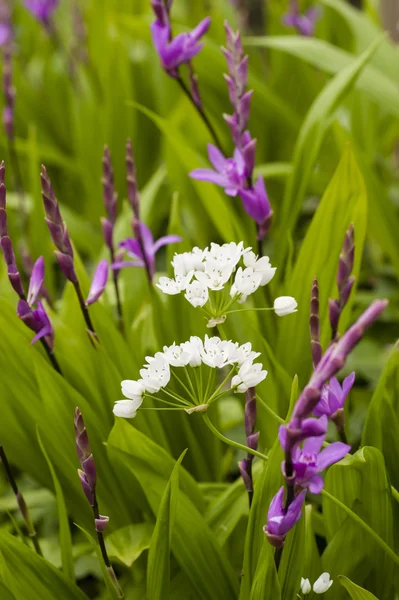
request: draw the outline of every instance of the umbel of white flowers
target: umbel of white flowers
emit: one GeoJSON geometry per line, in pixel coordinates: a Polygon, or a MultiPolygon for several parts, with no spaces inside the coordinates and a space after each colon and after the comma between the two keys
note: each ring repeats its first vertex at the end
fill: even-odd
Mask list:
{"type": "MultiPolygon", "coordinates": [[[[329,590],[333,583],[333,580],[330,579],[330,573],[324,572],[315,582],[313,585],[313,592],[317,594],[322,594],[329,590]]],[[[309,579],[301,578],[301,591],[303,595],[308,595],[312,590],[312,586],[309,579]]]]}
{"type": "Polygon", "coordinates": [[[116,416],[127,418],[134,418],[145,397],[152,398],[174,409],[184,410],[190,414],[194,412],[205,412],[209,405],[228,392],[245,393],[248,389],[257,385],[267,377],[267,371],[263,369],[262,364],[253,362],[260,354],[253,351],[250,342],[242,345],[206,335],[204,341],[193,335],[189,341],[164,347],[162,352],[158,352],[152,357],[146,357],[147,362],[140,371],[141,380],[122,380],[122,393],[127,399],[116,401],[113,411],[116,416]],[[226,369],[227,374],[223,381],[217,386],[215,369],[226,369]],[[224,389],[231,377],[230,389],[224,389]],[[168,385],[172,379],[175,383],[174,387],[168,385]]]}
{"type": "MultiPolygon", "coordinates": [[[[268,256],[259,258],[252,252],[250,247],[244,248],[244,242],[237,243],[232,242],[221,245],[214,243],[203,250],[196,247],[190,252],[175,254],[172,264],[174,271],[174,278],[161,277],[157,287],[167,294],[174,295],[185,292],[185,297],[193,306],[202,308],[210,319],[208,326],[210,327],[225,320],[228,310],[235,302],[242,303],[261,286],[267,285],[275,275],[276,268],[271,265],[268,256]]],[[[273,308],[278,315],[282,316],[296,311],[297,304],[293,298],[287,297],[281,297],[275,301],[273,308]]]]}

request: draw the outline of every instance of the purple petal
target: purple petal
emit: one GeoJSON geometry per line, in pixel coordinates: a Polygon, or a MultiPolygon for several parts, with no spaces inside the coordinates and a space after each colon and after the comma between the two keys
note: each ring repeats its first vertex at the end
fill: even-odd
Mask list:
{"type": "Polygon", "coordinates": [[[157,22],[152,23],[150,27],[152,38],[153,43],[160,57],[163,63],[163,54],[167,45],[169,41],[170,35],[170,25],[163,25],[156,21],[157,22]]]}
{"type": "Polygon", "coordinates": [[[314,475],[314,476],[310,478],[307,482],[307,489],[313,494],[320,494],[324,486],[324,482],[322,477],[319,475],[314,475]]]}
{"type": "Polygon", "coordinates": [[[328,425],[328,419],[324,414],[320,419],[316,419],[312,418],[306,419],[303,420],[301,426],[303,433],[305,437],[309,437],[322,436],[326,434],[328,425]]]}
{"type": "Polygon", "coordinates": [[[283,516],[283,504],[284,490],[284,486],[282,486],[277,493],[273,498],[270,504],[268,512],[268,520],[277,516],[283,516]]]}
{"type": "Polygon", "coordinates": [[[189,35],[193,40],[197,41],[206,33],[209,28],[211,23],[211,19],[210,17],[206,17],[193,29],[189,35]]]}
{"type": "Polygon", "coordinates": [[[308,454],[318,454],[321,448],[325,438],[325,434],[317,437],[310,437],[306,439],[303,445],[303,453],[308,454]]]}
{"type": "Polygon", "coordinates": [[[208,152],[208,156],[211,163],[215,170],[221,173],[225,167],[226,159],[218,148],[211,144],[207,145],[208,152]]]}
{"type": "Polygon", "coordinates": [[[332,377],[329,383],[329,387],[330,389],[337,398],[340,398],[342,395],[342,390],[341,386],[338,381],[336,377],[332,377]]]}
{"type": "Polygon", "coordinates": [[[346,456],[349,452],[351,448],[350,446],[341,442],[336,442],[329,445],[328,447],[321,451],[317,459],[317,471],[319,472],[323,471],[327,467],[339,461],[346,456]]]}
{"type": "Polygon", "coordinates": [[[38,300],[38,307],[33,312],[35,319],[38,323],[39,330],[33,339],[31,343],[33,344],[41,338],[46,337],[51,350],[53,348],[54,336],[54,330],[42,303],[38,300]]]}
{"type": "Polygon", "coordinates": [[[115,271],[128,267],[136,267],[145,268],[145,262],[139,259],[136,261],[118,261],[114,263],[111,265],[111,269],[115,271]]]}
{"type": "Polygon", "coordinates": [[[169,235],[161,237],[157,240],[153,246],[153,253],[156,254],[159,249],[160,248],[166,245],[177,243],[182,241],[182,238],[176,235],[169,235]]]}
{"type": "Polygon", "coordinates": [[[140,221],[139,224],[139,228],[142,241],[144,247],[144,251],[147,256],[153,256],[155,252],[153,250],[154,241],[152,233],[150,229],[144,223],[140,221]]]}
{"type": "Polygon", "coordinates": [[[124,249],[128,254],[134,257],[136,257],[140,260],[143,260],[143,256],[139,241],[133,238],[128,238],[119,243],[119,247],[124,249]]]}
{"type": "Polygon", "coordinates": [[[197,180],[201,181],[205,181],[211,183],[224,187],[226,183],[226,178],[223,176],[210,169],[196,169],[190,173],[190,177],[197,180]]]}
{"type": "Polygon", "coordinates": [[[356,376],[355,372],[352,372],[349,376],[344,379],[342,387],[343,391],[344,399],[345,400],[355,381],[355,376],[356,376]]]}
{"type": "Polygon", "coordinates": [[[287,533],[297,522],[301,518],[302,506],[303,506],[306,494],[306,490],[305,490],[299,494],[290,505],[284,518],[284,524],[282,533],[287,533]]]}
{"type": "Polygon", "coordinates": [[[38,258],[33,267],[30,280],[27,301],[30,306],[35,304],[41,292],[44,280],[44,276],[45,268],[44,259],[42,256],[38,258]]]}
{"type": "Polygon", "coordinates": [[[103,293],[107,283],[108,277],[108,265],[107,260],[103,259],[98,265],[93,278],[87,299],[86,300],[86,305],[90,305],[97,301],[103,293]]]}

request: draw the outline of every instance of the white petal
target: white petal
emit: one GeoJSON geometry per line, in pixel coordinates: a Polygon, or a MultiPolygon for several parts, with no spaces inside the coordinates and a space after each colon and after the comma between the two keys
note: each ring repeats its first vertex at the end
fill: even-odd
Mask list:
{"type": "Polygon", "coordinates": [[[317,579],[313,586],[313,591],[317,594],[322,594],[324,593],[332,586],[333,582],[330,578],[330,577],[329,573],[325,572],[317,579]]]}
{"type": "Polygon", "coordinates": [[[301,590],[302,594],[306,595],[310,593],[312,588],[310,583],[309,579],[307,579],[301,578],[301,590]]]}
{"type": "Polygon", "coordinates": [[[274,304],[274,310],[278,316],[284,316],[292,313],[297,311],[297,304],[296,300],[292,297],[287,296],[283,296],[275,299],[274,304]]]}
{"type": "Polygon", "coordinates": [[[116,416],[126,418],[134,418],[136,415],[136,413],[142,402],[142,400],[138,401],[130,400],[120,400],[115,403],[113,410],[113,412],[116,416]]]}

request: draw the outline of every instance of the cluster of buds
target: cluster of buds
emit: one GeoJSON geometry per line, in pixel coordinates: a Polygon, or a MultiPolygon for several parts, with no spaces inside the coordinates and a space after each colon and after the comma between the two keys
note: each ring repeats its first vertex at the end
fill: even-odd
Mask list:
{"type": "MultiPolygon", "coordinates": [[[[314,371],[308,383],[298,399],[288,424],[280,427],[279,434],[280,443],[285,454],[282,470],[286,483],[286,497],[284,503],[284,486],[271,502],[265,532],[271,544],[277,548],[282,549],[287,532],[292,528],[300,517],[307,489],[314,494],[320,494],[324,484],[321,474],[327,467],[342,459],[350,450],[343,431],[343,405],[355,379],[354,373],[348,376],[341,386],[334,376],[343,368],[347,358],[364,334],[387,306],[387,300],[375,300],[340,339],[335,335],[323,356],[320,341],[319,312],[319,298],[317,280],[315,279],[312,286],[310,328],[314,371]],[[333,443],[321,450],[326,436],[329,418],[335,423],[342,441],[333,443]]],[[[354,281],[350,274],[353,268],[354,246],[353,226],[346,235],[343,250],[340,257],[338,284],[340,298],[337,304],[341,311],[347,300],[354,281]]]]}
{"type": "MultiPolygon", "coordinates": [[[[257,450],[259,439],[259,432],[255,432],[256,422],[256,389],[252,387],[246,391],[245,416],[245,422],[246,444],[252,450],[257,450]]],[[[253,487],[252,466],[254,455],[249,453],[239,463],[239,467],[241,475],[248,493],[249,501],[251,507],[254,492],[253,487]]]]}
{"type": "Polygon", "coordinates": [[[337,275],[338,299],[329,299],[329,309],[330,323],[332,331],[332,339],[336,338],[338,329],[339,322],[342,312],[348,301],[356,277],[351,275],[354,265],[355,248],[354,229],[352,224],[346,233],[341,253],[339,259],[339,265],[337,275]]]}
{"type": "Polygon", "coordinates": [[[221,48],[227,60],[228,73],[225,77],[228,87],[230,100],[234,111],[232,115],[223,115],[230,128],[235,148],[232,158],[225,158],[220,150],[212,145],[208,145],[208,151],[209,159],[214,169],[196,169],[190,174],[194,179],[214,183],[224,188],[227,195],[240,196],[246,213],[257,223],[258,241],[263,240],[267,234],[270,227],[273,212],[271,208],[263,177],[259,176],[254,184],[253,179],[253,172],[255,164],[256,139],[252,139],[250,132],[246,129],[249,118],[252,90],[247,91],[248,73],[248,56],[244,54],[241,40],[240,31],[234,33],[228,23],[225,23],[226,37],[226,48],[221,48]]]}

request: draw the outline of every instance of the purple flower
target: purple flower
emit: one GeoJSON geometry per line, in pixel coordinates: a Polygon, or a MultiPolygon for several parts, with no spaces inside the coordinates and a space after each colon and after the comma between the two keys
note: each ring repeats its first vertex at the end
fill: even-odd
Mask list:
{"type": "Polygon", "coordinates": [[[351,448],[350,446],[341,442],[336,442],[331,444],[320,452],[325,436],[311,437],[305,440],[302,449],[298,446],[294,449],[292,457],[295,477],[295,484],[305,489],[307,488],[312,494],[319,494],[323,488],[324,484],[323,479],[319,474],[329,466],[339,461],[347,455],[351,448]]]}
{"type": "Polygon", "coordinates": [[[247,213],[258,225],[258,239],[263,239],[268,229],[273,214],[264,182],[263,177],[259,176],[255,184],[252,188],[244,189],[239,190],[239,194],[243,202],[244,209],[247,213]]]}
{"type": "Polygon", "coordinates": [[[233,158],[226,159],[217,147],[208,143],[208,153],[209,159],[215,170],[209,169],[197,169],[191,172],[190,176],[197,180],[211,182],[224,188],[227,195],[232,196],[237,196],[243,187],[245,182],[245,162],[242,153],[236,148],[234,152],[233,158]]]}
{"type": "Polygon", "coordinates": [[[342,388],[336,377],[331,378],[329,384],[325,385],[322,391],[321,398],[313,411],[315,415],[320,416],[325,415],[330,418],[339,410],[343,409],[346,398],[354,383],[355,379],[355,372],[353,372],[343,380],[342,388]]]}
{"type": "Polygon", "coordinates": [[[183,33],[178,35],[173,39],[171,39],[171,29],[169,23],[162,23],[158,20],[151,25],[151,31],[153,42],[161,61],[162,66],[169,74],[174,75],[175,70],[180,66],[188,62],[201,51],[203,44],[199,43],[200,38],[206,33],[210,25],[211,20],[208,16],[198,24],[196,28],[189,33],[183,33]]]}
{"type": "Polygon", "coordinates": [[[319,419],[310,418],[301,420],[297,419],[292,419],[290,423],[286,426],[282,424],[279,429],[279,439],[282,449],[286,452],[290,452],[294,446],[298,444],[307,438],[312,437],[323,437],[323,441],[327,431],[328,423],[328,418],[324,415],[319,419]]]}
{"type": "Polygon", "coordinates": [[[58,6],[60,0],[25,0],[25,6],[33,16],[43,24],[47,26],[49,24],[52,14],[58,6]]]}
{"type": "Polygon", "coordinates": [[[313,36],[316,23],[320,16],[320,10],[314,6],[308,9],[304,14],[300,14],[298,7],[296,2],[293,2],[290,10],[283,18],[283,22],[286,26],[295,28],[300,35],[307,37],[313,36]]]}
{"type": "Polygon", "coordinates": [[[148,268],[152,279],[155,273],[155,255],[160,248],[166,245],[182,241],[180,237],[175,235],[170,235],[159,238],[155,243],[152,233],[149,228],[143,223],[139,221],[138,227],[142,243],[141,245],[139,239],[127,238],[118,245],[125,250],[129,256],[133,258],[133,261],[125,261],[115,262],[112,266],[112,270],[118,270],[125,267],[139,267],[148,268]]]}
{"type": "Polygon", "coordinates": [[[108,277],[108,264],[106,259],[102,259],[98,265],[94,274],[88,296],[86,300],[86,305],[88,306],[92,304],[98,300],[104,291],[107,283],[108,277]]]}
{"type": "Polygon", "coordinates": [[[282,547],[285,537],[288,533],[301,517],[302,508],[305,499],[306,491],[303,491],[295,498],[286,511],[284,507],[284,487],[281,488],[272,500],[269,509],[267,519],[267,523],[264,529],[270,543],[276,547],[282,547]]]}
{"type": "Polygon", "coordinates": [[[27,299],[29,306],[33,306],[36,302],[38,298],[41,293],[44,280],[44,276],[45,268],[44,259],[42,256],[38,258],[33,267],[31,275],[30,280],[27,299]]]}
{"type": "Polygon", "coordinates": [[[36,333],[31,343],[34,343],[45,337],[49,347],[52,351],[54,343],[54,331],[50,320],[41,302],[37,301],[37,308],[32,310],[28,303],[22,299],[18,301],[17,313],[19,317],[30,329],[36,333]]]}

